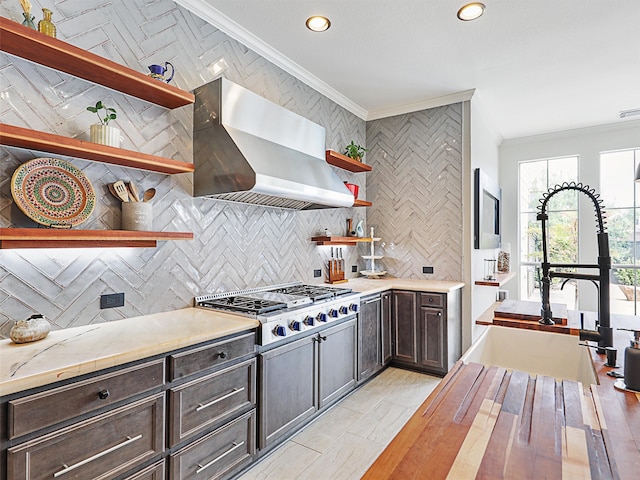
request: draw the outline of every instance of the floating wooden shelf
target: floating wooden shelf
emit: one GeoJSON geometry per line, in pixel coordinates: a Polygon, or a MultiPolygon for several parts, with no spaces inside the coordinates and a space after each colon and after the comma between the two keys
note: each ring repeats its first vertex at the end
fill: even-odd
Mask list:
{"type": "Polygon", "coordinates": [[[108,146],[43,132],[5,124],[0,124],[0,144],[15,147],[30,149],[89,160],[169,174],[185,173],[194,171],[194,164],[108,146]]]}
{"type": "Polygon", "coordinates": [[[358,161],[354,160],[347,156],[339,153],[332,150],[326,150],[326,159],[327,163],[345,170],[358,173],[359,172],[366,172],[372,170],[371,166],[358,161]]]}
{"type": "Polygon", "coordinates": [[[195,98],[193,94],[152,78],[142,73],[69,44],[63,41],[47,36],[4,17],[0,17],[0,50],[8,53],[98,84],[155,104],[171,109],[194,103],[195,98]]]}
{"type": "Polygon", "coordinates": [[[31,248],[94,248],[117,247],[156,247],[159,240],[193,240],[193,232],[165,232],[110,230],[65,230],[45,228],[0,228],[0,249],[31,248]]]}
{"type": "Polygon", "coordinates": [[[364,200],[356,199],[354,203],[353,207],[367,207],[372,206],[372,203],[364,200]]]}
{"type": "Polygon", "coordinates": [[[355,245],[360,242],[370,242],[373,240],[368,237],[355,237],[325,236],[317,236],[310,239],[320,245],[355,245]]]}
{"type": "Polygon", "coordinates": [[[516,272],[510,272],[508,273],[497,273],[495,276],[495,280],[476,280],[474,283],[481,286],[490,286],[499,287],[503,285],[510,280],[516,276],[516,272]]]}

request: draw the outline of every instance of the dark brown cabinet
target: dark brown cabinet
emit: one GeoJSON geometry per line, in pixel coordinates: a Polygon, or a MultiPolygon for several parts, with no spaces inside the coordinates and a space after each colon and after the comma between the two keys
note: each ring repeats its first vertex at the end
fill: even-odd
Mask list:
{"type": "Polygon", "coordinates": [[[0,400],[0,477],[13,480],[51,478],[156,480],[198,478],[228,478],[249,464],[255,456],[256,406],[256,387],[257,369],[254,331],[250,331],[95,373],[73,381],[65,381],[47,388],[13,394],[0,400]]]}
{"type": "Polygon", "coordinates": [[[385,292],[361,299],[361,308],[358,318],[358,383],[364,382],[389,364],[394,356],[393,331],[393,305],[391,292],[385,292]]]}
{"type": "Polygon", "coordinates": [[[392,297],[391,292],[387,291],[382,293],[381,298],[381,356],[382,366],[388,365],[391,361],[393,357],[393,338],[392,331],[393,333],[392,320],[393,316],[392,305],[392,297]]]}
{"type": "Polygon", "coordinates": [[[416,293],[411,291],[393,291],[393,327],[394,339],[393,358],[395,362],[412,365],[418,364],[418,324],[416,316],[417,314],[417,300],[416,293]]]}
{"type": "Polygon", "coordinates": [[[402,291],[393,291],[394,358],[393,363],[401,367],[410,368],[441,376],[445,375],[461,355],[461,298],[459,289],[446,293],[429,293],[402,291]]]}
{"type": "Polygon", "coordinates": [[[164,394],[157,394],[150,398],[132,403],[78,423],[8,449],[7,456],[8,471],[7,475],[11,480],[57,478],[65,475],[70,478],[110,479],[164,452],[164,394]]]}
{"type": "Polygon", "coordinates": [[[260,375],[259,426],[259,448],[263,450],[276,444],[312,418],[318,411],[331,404],[353,389],[356,384],[356,320],[352,319],[328,328],[312,335],[259,354],[260,375]]]}
{"type": "Polygon", "coordinates": [[[356,352],[357,332],[356,319],[323,330],[317,343],[319,370],[318,374],[319,386],[319,405],[321,409],[333,403],[356,386],[356,352]]]}
{"type": "Polygon", "coordinates": [[[445,371],[445,354],[444,341],[446,337],[445,328],[445,322],[442,309],[429,307],[420,306],[418,318],[419,322],[420,342],[420,365],[428,369],[436,371],[445,371]]]}
{"type": "Polygon", "coordinates": [[[381,355],[381,295],[361,298],[361,305],[358,317],[358,382],[365,381],[382,368],[381,355]]]}
{"type": "Polygon", "coordinates": [[[252,359],[183,384],[168,391],[171,408],[169,412],[169,432],[170,446],[176,445],[190,437],[213,426],[217,426],[256,406],[256,359],[252,359]]]}
{"type": "Polygon", "coordinates": [[[300,425],[314,414],[318,410],[317,389],[317,362],[315,350],[316,336],[310,336],[273,349],[259,355],[261,385],[259,407],[259,448],[263,449],[272,444],[300,425]]]}
{"type": "Polygon", "coordinates": [[[247,465],[252,460],[255,449],[255,410],[252,410],[214,431],[191,443],[183,449],[170,456],[169,461],[171,479],[190,480],[216,480],[228,477],[239,469],[247,465]]]}

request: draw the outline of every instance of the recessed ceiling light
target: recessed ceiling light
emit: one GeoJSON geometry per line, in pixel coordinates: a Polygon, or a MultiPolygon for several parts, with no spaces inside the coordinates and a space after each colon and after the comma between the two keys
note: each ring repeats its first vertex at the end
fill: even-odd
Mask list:
{"type": "Polygon", "coordinates": [[[478,2],[474,2],[465,5],[458,10],[457,15],[458,18],[463,21],[470,21],[479,18],[483,13],[486,6],[482,3],[478,2]]]}
{"type": "Polygon", "coordinates": [[[327,30],[331,25],[331,23],[329,19],[323,16],[311,16],[306,21],[306,25],[309,30],[316,32],[322,32],[327,30]]]}

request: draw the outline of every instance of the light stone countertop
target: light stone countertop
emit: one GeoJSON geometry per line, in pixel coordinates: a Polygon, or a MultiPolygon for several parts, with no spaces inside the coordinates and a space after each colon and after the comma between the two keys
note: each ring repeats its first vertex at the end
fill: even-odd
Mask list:
{"type": "Polygon", "coordinates": [[[363,278],[350,279],[348,282],[330,285],[336,287],[341,287],[350,288],[355,291],[363,293],[364,295],[377,293],[392,289],[441,293],[447,293],[464,287],[464,282],[431,280],[409,279],[387,277],[376,279],[363,278]]]}
{"type": "MultiPolygon", "coordinates": [[[[0,397],[142,359],[258,327],[260,322],[242,316],[195,308],[187,308],[179,310],[78,327],[52,331],[45,339],[33,343],[15,344],[8,339],[0,341],[0,397]]],[[[356,278],[333,286],[350,288],[365,295],[393,289],[447,293],[464,287],[463,282],[407,279],[388,277],[379,279],[356,278]]]]}
{"type": "Polygon", "coordinates": [[[45,339],[31,343],[15,344],[10,339],[0,340],[0,397],[13,393],[48,384],[149,357],[259,327],[259,322],[249,318],[196,308],[186,308],[179,310],[72,328],[51,331],[45,339]]]}

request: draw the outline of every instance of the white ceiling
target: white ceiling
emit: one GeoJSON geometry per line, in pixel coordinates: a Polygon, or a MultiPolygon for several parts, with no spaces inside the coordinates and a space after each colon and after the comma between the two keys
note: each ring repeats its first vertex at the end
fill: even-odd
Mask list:
{"type": "Polygon", "coordinates": [[[639,119],[635,116],[623,121],[618,118],[618,111],[640,108],[640,0],[484,0],[486,11],[480,19],[470,22],[460,22],[455,14],[465,0],[175,0],[184,6],[320,91],[364,119],[374,119],[472,98],[504,139],[639,119]],[[314,14],[327,15],[333,24],[326,33],[313,33],[305,28],[305,19],[314,14]]]}

